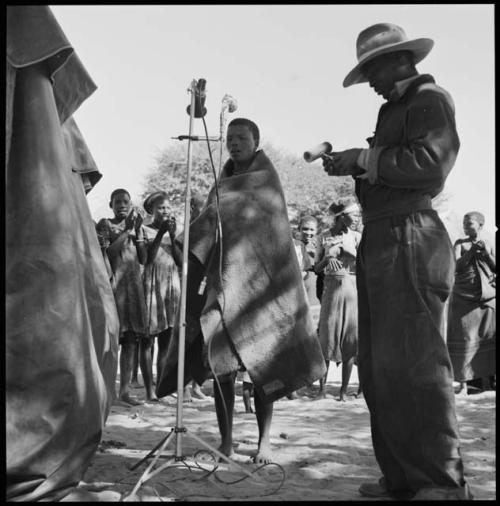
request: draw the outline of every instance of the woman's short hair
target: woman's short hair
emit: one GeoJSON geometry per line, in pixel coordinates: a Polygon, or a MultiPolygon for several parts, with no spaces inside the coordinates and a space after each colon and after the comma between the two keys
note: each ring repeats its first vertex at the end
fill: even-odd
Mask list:
{"type": "Polygon", "coordinates": [[[228,124],[228,130],[232,126],[242,125],[248,127],[251,132],[257,147],[258,147],[260,139],[260,134],[258,126],[252,121],[248,119],[244,118],[235,118],[228,124]]]}
{"type": "Polygon", "coordinates": [[[468,217],[478,220],[477,221],[480,225],[484,225],[485,221],[485,218],[483,214],[477,211],[473,211],[469,212],[464,215],[464,220],[467,216],[468,217]]]}
{"type": "Polygon", "coordinates": [[[318,221],[315,217],[310,215],[305,215],[307,216],[302,217],[299,222],[299,228],[303,226],[304,224],[308,223],[312,223],[316,225],[317,226],[318,225],[318,221]]]}
{"type": "Polygon", "coordinates": [[[119,189],[115,189],[111,194],[109,204],[112,208],[113,200],[117,195],[122,194],[126,194],[131,200],[131,196],[130,193],[126,190],[121,188],[117,188],[119,189]]]}
{"type": "Polygon", "coordinates": [[[155,203],[159,201],[168,200],[168,196],[166,192],[164,191],[156,191],[149,195],[145,200],[143,204],[144,209],[145,209],[148,214],[153,214],[153,207],[155,203]]]}

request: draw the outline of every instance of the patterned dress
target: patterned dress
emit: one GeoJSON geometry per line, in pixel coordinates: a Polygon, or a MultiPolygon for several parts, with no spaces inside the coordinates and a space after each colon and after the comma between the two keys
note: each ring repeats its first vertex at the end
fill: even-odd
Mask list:
{"type": "MultiPolygon", "coordinates": [[[[148,335],[152,336],[156,335],[170,327],[174,327],[175,320],[180,300],[180,275],[172,254],[172,244],[169,234],[165,232],[154,261],[145,265],[143,277],[147,311],[147,321],[148,335]]],[[[143,226],[146,246],[150,247],[159,231],[151,225],[143,226]]]]}
{"type": "MultiPolygon", "coordinates": [[[[332,360],[337,363],[357,357],[358,329],[358,309],[355,270],[356,258],[350,255],[342,252],[337,258],[343,264],[341,269],[334,271],[327,265],[324,270],[324,283],[319,320],[319,331],[318,335],[325,360],[332,360]]],[[[328,254],[329,250],[339,244],[351,243],[351,249],[357,249],[361,236],[359,232],[347,228],[347,231],[333,236],[330,230],[319,235],[318,254],[318,261],[328,254]]]]}
{"type": "MultiPolygon", "coordinates": [[[[135,242],[135,231],[131,231],[119,251],[108,246],[107,251],[112,273],[111,281],[120,322],[120,337],[125,332],[133,332],[139,335],[145,335],[147,330],[146,309],[145,299],[142,281],[142,267],[138,260],[135,242]]],[[[99,221],[96,228],[100,236],[108,240],[111,246],[125,229],[125,219],[117,224],[108,219],[104,218],[99,221]]]]}

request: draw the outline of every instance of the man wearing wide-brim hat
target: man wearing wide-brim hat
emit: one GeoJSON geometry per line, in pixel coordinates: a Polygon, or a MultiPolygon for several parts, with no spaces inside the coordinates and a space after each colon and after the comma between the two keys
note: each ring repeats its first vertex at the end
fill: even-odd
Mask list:
{"type": "Polygon", "coordinates": [[[464,479],[454,398],[452,369],[444,338],[445,304],[453,285],[455,263],[451,244],[445,227],[432,207],[431,199],[440,193],[457,156],[459,145],[454,116],[454,105],[450,95],[436,84],[432,76],[419,74],[414,66],[431,51],[433,40],[425,38],[409,39],[401,27],[381,22],[362,31],[357,40],[357,64],[344,80],[344,87],[366,82],[388,101],[381,106],[374,135],[369,141],[369,149],[351,149],[324,157],[324,169],[331,175],[352,175],[355,179],[355,189],[362,208],[364,228],[357,259],[357,277],[359,321],[359,346],[358,359],[360,383],[370,412],[373,447],[383,475],[379,482],[361,484],[360,493],[365,496],[428,500],[472,498],[464,479]]]}

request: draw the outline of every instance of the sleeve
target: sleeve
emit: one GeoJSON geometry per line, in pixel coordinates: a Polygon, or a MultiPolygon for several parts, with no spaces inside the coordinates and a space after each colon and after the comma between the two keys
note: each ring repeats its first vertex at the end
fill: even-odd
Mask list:
{"type": "Polygon", "coordinates": [[[324,252],[323,239],[323,235],[319,235],[317,238],[317,242],[315,256],[315,263],[317,263],[323,259],[325,251],[324,252]]]}
{"type": "Polygon", "coordinates": [[[107,223],[107,219],[105,218],[103,218],[99,220],[95,226],[96,232],[99,234],[108,229],[107,223]]]}
{"type": "Polygon", "coordinates": [[[307,252],[306,248],[304,244],[301,245],[303,261],[302,262],[302,270],[305,271],[311,270],[312,266],[312,262],[310,257],[307,252]]]}
{"type": "Polygon", "coordinates": [[[453,166],[457,156],[460,144],[456,130],[453,109],[441,92],[428,90],[417,93],[413,101],[408,108],[404,127],[406,131],[404,144],[392,147],[386,147],[379,152],[375,176],[373,182],[396,188],[417,189],[428,191],[433,195],[437,194],[442,188],[448,174],[453,166]]]}

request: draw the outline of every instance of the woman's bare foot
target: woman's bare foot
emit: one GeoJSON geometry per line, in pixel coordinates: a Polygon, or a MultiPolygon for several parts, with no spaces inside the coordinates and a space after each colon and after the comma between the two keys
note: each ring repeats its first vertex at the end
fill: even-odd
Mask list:
{"type": "Polygon", "coordinates": [[[124,402],[133,406],[140,405],[144,404],[143,403],[143,402],[130,396],[131,395],[127,392],[126,392],[119,395],[119,399],[124,402]]]}
{"type": "Polygon", "coordinates": [[[324,399],[326,398],[326,394],[325,391],[321,391],[321,389],[314,398],[316,400],[324,399]]]}
{"type": "Polygon", "coordinates": [[[147,397],[146,402],[151,403],[158,403],[160,402],[158,398],[155,394],[151,394],[151,395],[147,397]]]}
{"type": "Polygon", "coordinates": [[[258,450],[256,454],[253,458],[253,461],[257,464],[264,464],[271,463],[272,461],[272,453],[269,447],[270,446],[267,446],[261,445],[258,450]]]}
{"type": "Polygon", "coordinates": [[[130,387],[134,389],[142,388],[144,386],[137,380],[132,380],[130,383],[130,387]]]}

